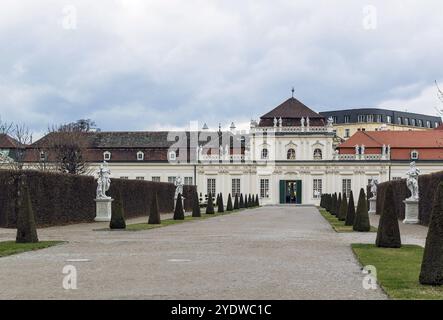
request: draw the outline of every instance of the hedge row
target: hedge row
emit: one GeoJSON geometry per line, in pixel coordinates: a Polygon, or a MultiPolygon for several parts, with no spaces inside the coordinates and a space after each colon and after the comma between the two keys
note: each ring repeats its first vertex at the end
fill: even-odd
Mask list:
{"type": "MultiPolygon", "coordinates": [[[[419,184],[419,216],[420,224],[425,225],[429,225],[430,219],[435,193],[438,188],[439,183],[443,181],[443,171],[419,176],[418,182],[419,184]]],[[[406,179],[399,180],[391,181],[379,184],[377,192],[377,214],[379,214],[383,211],[382,205],[382,201],[385,195],[386,189],[389,184],[393,186],[396,212],[398,219],[405,219],[405,207],[403,200],[412,196],[406,184],[406,179]]]]}
{"type": "MultiPolygon", "coordinates": [[[[30,194],[37,225],[41,227],[87,222],[92,222],[95,217],[95,208],[96,180],[90,176],[78,176],[56,173],[52,173],[37,171],[21,171],[26,177],[26,181],[29,186],[30,194]]],[[[111,186],[108,195],[115,199],[121,193],[126,219],[150,214],[150,202],[155,192],[158,197],[159,209],[161,213],[172,213],[174,208],[174,198],[175,188],[173,184],[147,181],[111,179],[111,186]]],[[[4,170],[0,170],[0,227],[8,227],[12,228],[16,226],[16,197],[18,172],[4,170]]],[[[191,194],[195,187],[191,186],[184,186],[184,193],[186,210],[190,210],[192,206],[191,194]]]]}

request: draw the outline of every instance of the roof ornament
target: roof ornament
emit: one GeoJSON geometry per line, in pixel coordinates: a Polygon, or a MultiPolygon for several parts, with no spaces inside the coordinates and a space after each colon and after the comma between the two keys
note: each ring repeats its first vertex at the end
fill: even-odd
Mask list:
{"type": "Polygon", "coordinates": [[[294,96],[295,90],[293,86],[291,92],[292,90],[292,98],[294,98],[294,96]]]}

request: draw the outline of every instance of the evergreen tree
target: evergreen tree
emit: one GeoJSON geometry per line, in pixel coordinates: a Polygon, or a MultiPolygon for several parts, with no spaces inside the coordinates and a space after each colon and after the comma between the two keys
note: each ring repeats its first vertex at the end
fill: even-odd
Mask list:
{"type": "Polygon", "coordinates": [[[233,208],[231,195],[229,192],[227,206],[226,210],[229,211],[233,211],[233,208]]]}
{"type": "Polygon", "coordinates": [[[249,207],[248,198],[246,194],[245,193],[244,200],[244,208],[248,208],[249,207]]]}
{"type": "Polygon", "coordinates": [[[338,217],[339,220],[341,221],[345,221],[346,219],[348,209],[348,205],[347,200],[346,193],[344,193],[343,196],[341,203],[339,212],[338,217]]]}
{"type": "Polygon", "coordinates": [[[240,200],[239,204],[240,208],[245,208],[245,202],[244,204],[243,194],[240,194],[240,200]]]}
{"type": "Polygon", "coordinates": [[[206,209],[206,214],[212,214],[216,213],[214,211],[214,207],[212,195],[210,192],[208,196],[208,201],[206,209]]]}
{"type": "Polygon", "coordinates": [[[220,194],[217,194],[217,195],[216,199],[215,204],[217,207],[217,209],[220,205],[220,194]]]}
{"type": "Polygon", "coordinates": [[[182,195],[179,193],[177,197],[176,205],[175,207],[173,219],[176,220],[185,220],[183,205],[182,199],[182,195]]]}
{"type": "Polygon", "coordinates": [[[201,217],[201,211],[200,207],[199,198],[197,191],[196,191],[192,194],[194,194],[193,204],[192,217],[197,218],[201,217]]]}
{"type": "Polygon", "coordinates": [[[336,205],[335,214],[338,219],[340,212],[340,208],[342,200],[342,195],[340,192],[339,195],[336,205]]]}
{"type": "Polygon", "coordinates": [[[248,207],[253,208],[251,207],[255,207],[254,206],[252,202],[252,198],[250,193],[248,196],[248,207]]]}
{"type": "Polygon", "coordinates": [[[357,206],[357,210],[354,222],[353,229],[354,231],[363,232],[369,232],[370,230],[370,225],[366,197],[365,192],[363,188],[361,188],[359,196],[359,198],[357,206]]]}
{"type": "Polygon", "coordinates": [[[219,196],[218,207],[218,213],[223,213],[224,211],[224,205],[223,196],[221,192],[219,196]]]}
{"type": "Polygon", "coordinates": [[[346,217],[345,224],[347,226],[353,226],[355,217],[355,206],[353,192],[351,189],[350,194],[350,196],[348,204],[348,209],[346,217]]]}
{"type": "Polygon", "coordinates": [[[393,248],[400,248],[401,246],[400,229],[399,231],[398,219],[396,213],[394,193],[392,184],[388,184],[384,196],[382,208],[382,212],[380,217],[376,241],[376,247],[393,248]]]}
{"type": "Polygon", "coordinates": [[[29,190],[24,177],[18,179],[19,186],[18,201],[17,222],[17,226],[16,243],[39,243],[37,232],[35,220],[29,190]]]}
{"type": "Polygon", "coordinates": [[[336,212],[335,212],[337,204],[338,199],[337,198],[337,193],[334,193],[332,198],[331,207],[330,213],[333,215],[336,215],[336,212]]]}
{"type": "Polygon", "coordinates": [[[148,224],[161,224],[161,218],[159,210],[158,200],[157,193],[155,193],[151,201],[150,206],[150,211],[148,224]]]}
{"type": "Polygon", "coordinates": [[[112,204],[112,211],[110,225],[110,229],[126,229],[125,217],[124,212],[124,207],[121,193],[119,193],[117,197],[118,198],[114,200],[112,204]]]}
{"type": "Polygon", "coordinates": [[[259,207],[260,207],[259,196],[260,195],[256,194],[256,206],[259,207]]]}
{"type": "Polygon", "coordinates": [[[234,210],[238,210],[240,208],[239,205],[239,201],[237,193],[235,196],[234,205],[234,210]]]}
{"type": "Polygon", "coordinates": [[[419,279],[420,283],[424,285],[443,285],[443,206],[443,182],[441,182],[437,189],[434,200],[431,214],[429,227],[424,252],[419,279]]]}

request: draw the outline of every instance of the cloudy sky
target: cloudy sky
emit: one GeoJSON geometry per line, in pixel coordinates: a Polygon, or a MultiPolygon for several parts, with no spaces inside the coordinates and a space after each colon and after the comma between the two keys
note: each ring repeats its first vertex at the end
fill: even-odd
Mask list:
{"type": "Polygon", "coordinates": [[[329,0],[95,0],[3,0],[0,15],[0,115],[2,120],[27,123],[36,133],[41,133],[51,124],[67,122],[82,118],[91,118],[104,130],[153,130],[186,127],[191,119],[206,123],[215,128],[219,122],[226,126],[232,121],[244,123],[265,113],[289,97],[293,85],[296,97],[317,111],[345,108],[382,106],[394,109],[434,114],[439,105],[434,80],[443,83],[443,21],[441,0],[393,0],[387,1],[329,0]]]}

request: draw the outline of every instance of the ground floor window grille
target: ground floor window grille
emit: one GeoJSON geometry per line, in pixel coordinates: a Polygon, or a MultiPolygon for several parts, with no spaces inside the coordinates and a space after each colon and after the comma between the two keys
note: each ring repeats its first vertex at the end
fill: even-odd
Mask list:
{"type": "Polygon", "coordinates": [[[153,182],[161,182],[161,177],[157,176],[153,176],[152,179],[153,182]]]}
{"type": "Polygon", "coordinates": [[[346,194],[347,198],[349,198],[352,186],[352,182],[351,179],[343,179],[342,182],[342,194],[346,194]]]}
{"type": "Polygon", "coordinates": [[[269,198],[269,179],[260,179],[260,197],[263,198],[269,198]]]}
{"type": "Polygon", "coordinates": [[[175,176],[172,176],[168,177],[168,183],[173,183],[174,185],[176,181],[176,177],[175,176]]]}
{"type": "Polygon", "coordinates": [[[322,179],[314,179],[313,182],[313,198],[316,199],[320,198],[322,194],[322,179]]]}
{"type": "Polygon", "coordinates": [[[184,180],[184,184],[187,185],[193,185],[193,177],[185,177],[184,180]]]}
{"type": "Polygon", "coordinates": [[[209,194],[209,193],[214,197],[216,193],[216,179],[212,178],[208,178],[210,179],[207,179],[207,194],[209,194]]]}
{"type": "Polygon", "coordinates": [[[137,179],[135,180],[145,180],[145,178],[141,176],[139,176],[135,178],[137,179]]]}
{"type": "Polygon", "coordinates": [[[236,178],[234,179],[232,179],[232,196],[235,197],[236,195],[239,196],[241,191],[240,184],[240,179],[236,178]]]}

